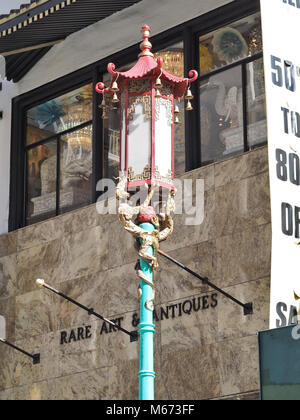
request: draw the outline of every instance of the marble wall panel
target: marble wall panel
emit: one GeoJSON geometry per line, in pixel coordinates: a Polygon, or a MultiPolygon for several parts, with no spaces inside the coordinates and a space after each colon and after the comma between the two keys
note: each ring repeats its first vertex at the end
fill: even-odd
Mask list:
{"type": "Polygon", "coordinates": [[[64,236],[61,249],[61,262],[62,266],[61,273],[61,282],[68,280],[73,279],[103,271],[108,269],[108,248],[109,232],[106,226],[98,226],[80,232],[64,236]]]}
{"type": "Polygon", "coordinates": [[[0,401],[7,401],[16,400],[15,395],[15,388],[10,388],[12,389],[8,389],[1,391],[0,389],[0,401]]]}
{"type": "Polygon", "coordinates": [[[43,279],[52,286],[55,286],[59,281],[61,277],[61,240],[55,240],[42,245],[35,246],[21,251],[17,254],[17,287],[19,295],[28,292],[37,290],[36,279],[41,278],[43,279]]]}
{"type": "Polygon", "coordinates": [[[215,187],[217,188],[233,182],[236,182],[243,179],[268,171],[268,150],[265,146],[252,151],[235,157],[215,164],[215,187]]]}
{"type": "Polygon", "coordinates": [[[218,371],[218,352],[216,344],[202,346],[196,350],[191,349],[164,354],[162,356],[161,369],[161,373],[170,399],[175,400],[196,400],[212,398],[219,396],[220,392],[220,387],[218,371]]]}
{"type": "Polygon", "coordinates": [[[218,303],[219,297],[215,294],[209,293],[209,294],[194,296],[184,300],[169,302],[167,305],[171,306],[175,304],[174,311],[170,310],[168,312],[169,318],[160,321],[161,335],[161,351],[163,355],[170,353],[192,349],[196,351],[203,346],[213,343],[217,340],[218,334],[218,303]],[[174,319],[171,314],[175,315],[174,319]],[[181,305],[179,310],[180,303],[181,305]]]}
{"type": "Polygon", "coordinates": [[[62,237],[61,221],[59,217],[58,218],[54,218],[35,224],[28,226],[17,231],[17,247],[19,251],[33,247],[39,246],[42,244],[59,239],[62,237]]]}
{"type": "Polygon", "coordinates": [[[139,363],[138,359],[134,359],[136,360],[125,361],[121,364],[115,365],[109,368],[109,394],[111,399],[118,400],[138,400],[139,392],[139,382],[137,377],[137,373],[139,370],[139,363]]]}
{"type": "Polygon", "coordinates": [[[190,171],[180,177],[180,180],[189,179],[193,179],[191,180],[195,181],[198,179],[200,179],[204,180],[204,187],[205,191],[216,188],[215,187],[215,165],[210,165],[190,171]]]}
{"type": "MultiPolygon", "coordinates": [[[[67,328],[56,333],[56,342],[61,343],[61,332],[67,332],[66,340],[67,344],[63,339],[63,344],[58,345],[59,359],[59,376],[67,375],[80,372],[107,366],[111,366],[115,363],[122,363],[125,361],[138,359],[138,342],[130,342],[130,337],[123,332],[119,331],[103,321],[99,320],[95,317],[91,317],[90,324],[84,323],[76,325],[72,325],[67,328]],[[88,327],[88,337],[85,333],[85,327],[88,327]],[[81,333],[79,336],[79,329],[81,329],[81,333]]],[[[115,322],[128,331],[132,331],[138,328],[132,325],[133,313],[117,314],[108,318],[115,322]]],[[[160,337],[158,330],[155,335],[155,342],[157,340],[156,351],[159,351],[160,337]]]]}
{"type": "Polygon", "coordinates": [[[258,227],[234,233],[236,234],[221,237],[216,240],[216,272],[217,286],[224,287],[249,281],[265,277],[270,275],[271,259],[271,225],[267,224],[258,227]]]}
{"type": "Polygon", "coordinates": [[[5,234],[0,236],[0,258],[4,256],[7,256],[16,252],[17,250],[17,232],[11,232],[13,233],[5,234]]]}
{"type": "Polygon", "coordinates": [[[109,231],[108,250],[108,254],[109,268],[113,268],[127,264],[131,262],[134,265],[139,258],[138,251],[135,245],[135,240],[132,235],[125,230],[116,216],[116,220],[108,226],[109,231]]]}
{"type": "Polygon", "coordinates": [[[0,298],[4,298],[17,295],[17,254],[13,254],[11,255],[0,258],[0,298]]]}
{"type": "MultiPolygon", "coordinates": [[[[117,313],[122,313],[135,311],[139,308],[138,289],[140,281],[134,268],[135,264],[131,263],[123,266],[114,268],[106,271],[103,281],[103,286],[105,290],[104,298],[108,304],[107,318],[113,316],[117,313]]],[[[156,302],[160,302],[160,297],[158,292],[155,297],[156,302]]]]}
{"type": "MultiPolygon", "coordinates": [[[[0,315],[1,315],[5,318],[6,328],[6,337],[2,337],[0,338],[5,338],[9,341],[13,342],[15,338],[15,319],[16,303],[16,299],[15,297],[13,298],[0,298],[0,315]]],[[[0,352],[3,347],[1,343],[0,344],[0,352]]]]}
{"type": "Polygon", "coordinates": [[[109,378],[109,368],[102,368],[71,375],[63,376],[54,380],[55,384],[58,400],[106,400],[110,399],[109,378]]]}
{"type": "MultiPolygon", "coordinates": [[[[98,364],[103,362],[103,360],[107,360],[106,366],[111,366],[114,364],[122,364],[127,361],[138,360],[139,354],[139,341],[131,342],[129,335],[110,327],[108,323],[100,322],[98,326],[98,364]]],[[[133,317],[134,314],[139,313],[138,312],[130,312],[122,314],[115,314],[109,318],[109,319],[120,323],[121,327],[130,332],[138,329],[137,325],[132,325],[133,317]]],[[[160,329],[157,325],[154,337],[155,347],[155,352],[160,352],[160,329]]]]}
{"type": "Polygon", "coordinates": [[[15,318],[15,336],[16,340],[20,340],[31,337],[47,334],[56,330],[58,326],[57,317],[57,303],[55,297],[55,295],[45,289],[41,289],[36,291],[27,293],[16,297],[15,318]]]}
{"type": "MultiPolygon", "coordinates": [[[[169,260],[162,256],[158,256],[160,266],[159,271],[157,274],[157,287],[159,290],[162,302],[167,302],[171,299],[172,300],[178,299],[208,291],[209,287],[200,280],[187,272],[169,260]]],[[[188,250],[184,247],[167,253],[173,258],[201,276],[206,277],[213,281],[214,277],[215,243],[214,241],[207,241],[198,245],[190,246],[188,250]]],[[[165,251],[164,243],[161,248],[165,251]]]]}
{"type": "MultiPolygon", "coordinates": [[[[73,280],[69,280],[59,284],[58,288],[60,292],[80,303],[88,308],[92,308],[101,315],[106,316],[108,313],[109,303],[107,300],[107,283],[105,282],[106,272],[101,271],[101,272],[78,278],[73,280]]],[[[59,296],[56,296],[57,308],[58,328],[61,329],[67,328],[73,325],[89,324],[94,317],[91,317],[86,311],[63,298],[59,296]]]]}
{"type": "Polygon", "coordinates": [[[4,344],[0,342],[0,392],[10,388],[12,393],[14,385],[15,387],[14,376],[15,356],[15,352],[11,348],[4,344]]]}
{"type": "Polygon", "coordinates": [[[58,344],[53,333],[44,335],[40,335],[33,337],[27,337],[21,340],[14,341],[15,345],[31,354],[40,354],[40,364],[34,364],[31,358],[21,353],[11,349],[11,362],[9,368],[13,373],[13,385],[16,387],[20,387],[44,380],[57,377],[58,375],[58,365],[59,359],[58,348],[58,344]]]}
{"type": "Polygon", "coordinates": [[[270,302],[269,304],[270,288],[270,277],[248,282],[224,289],[225,291],[239,300],[244,303],[253,302],[253,315],[243,315],[243,308],[226,298],[221,297],[219,300],[218,313],[218,341],[232,339],[240,337],[248,336],[262,330],[268,329],[269,312],[270,302]]]}
{"type": "Polygon", "coordinates": [[[215,230],[216,228],[214,220],[215,204],[215,191],[212,189],[204,193],[204,215],[203,222],[201,218],[201,223],[195,222],[195,225],[186,225],[186,219],[192,217],[186,214],[178,215],[174,215],[174,230],[172,234],[164,244],[164,250],[167,252],[179,248],[187,247],[214,239],[216,235],[215,230]]]}
{"type": "Polygon", "coordinates": [[[115,214],[111,215],[107,214],[103,215],[98,213],[96,204],[93,204],[86,207],[67,213],[63,215],[59,216],[62,229],[63,233],[63,237],[66,235],[75,234],[83,230],[94,228],[92,227],[107,225],[113,222],[117,219],[115,214]]]}
{"type": "Polygon", "coordinates": [[[90,324],[81,324],[78,326],[71,326],[66,330],[67,334],[67,340],[70,340],[72,329],[74,333],[73,337],[70,342],[61,344],[61,334],[56,334],[56,341],[58,345],[58,377],[76,374],[96,369],[100,367],[104,367],[109,365],[109,361],[107,357],[101,359],[102,364],[98,355],[101,351],[98,329],[99,327],[99,322],[91,320],[90,324]],[[79,330],[80,328],[85,339],[79,339],[79,330]]]}
{"type": "Polygon", "coordinates": [[[55,400],[59,399],[59,394],[57,393],[56,384],[55,380],[47,380],[27,385],[14,388],[14,397],[13,399],[17,401],[21,400],[32,401],[40,401],[55,400]]]}
{"type": "Polygon", "coordinates": [[[216,236],[219,237],[231,234],[240,231],[265,224],[270,223],[271,219],[269,184],[269,175],[267,171],[256,176],[244,179],[238,182],[227,184],[216,189],[216,203],[215,212],[216,236]]]}
{"type": "Polygon", "coordinates": [[[223,396],[258,390],[259,388],[258,359],[257,338],[256,334],[253,336],[245,337],[232,340],[225,340],[218,343],[219,356],[218,369],[220,376],[220,395],[223,396]]]}
{"type": "Polygon", "coordinates": [[[220,397],[217,399],[213,399],[211,400],[216,400],[235,401],[256,401],[260,400],[260,395],[259,391],[255,391],[253,392],[246,392],[248,393],[229,395],[231,396],[220,397]]]}

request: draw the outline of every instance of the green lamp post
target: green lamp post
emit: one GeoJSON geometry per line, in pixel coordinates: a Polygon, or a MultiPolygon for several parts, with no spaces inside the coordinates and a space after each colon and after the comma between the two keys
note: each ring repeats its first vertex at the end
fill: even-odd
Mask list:
{"type": "Polygon", "coordinates": [[[154,400],[154,337],[155,327],[153,321],[155,271],[158,267],[156,255],[160,241],[164,240],[172,233],[173,225],[171,213],[174,209],[174,137],[175,125],[179,123],[179,108],[175,101],[186,100],[186,111],[192,110],[191,102],[193,98],[189,85],[199,77],[195,70],[189,71],[189,78],[182,78],[172,75],[163,69],[163,59],[159,56],[156,61],[151,51],[152,46],[149,41],[150,27],[145,24],[142,28],[143,40],[140,46],[141,50],[137,63],[130,69],[124,72],[115,71],[115,64],[108,64],[108,71],[112,77],[110,84],[107,88],[101,81],[96,86],[96,91],[103,95],[103,118],[108,119],[108,109],[112,106],[115,112],[119,112],[120,120],[120,181],[116,189],[116,195],[119,200],[118,215],[123,227],[136,238],[140,245],[139,254],[140,258],[138,274],[140,281],[139,293],[140,299],[140,322],[139,327],[140,343],[139,400],[154,400]],[[147,186],[147,197],[144,203],[138,207],[132,204],[132,190],[147,186]],[[166,202],[160,202],[157,211],[150,206],[155,188],[168,191],[166,202]]]}

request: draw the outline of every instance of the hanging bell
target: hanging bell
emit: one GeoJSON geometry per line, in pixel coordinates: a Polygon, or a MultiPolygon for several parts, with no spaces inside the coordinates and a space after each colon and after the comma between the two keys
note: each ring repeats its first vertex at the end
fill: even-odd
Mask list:
{"type": "Polygon", "coordinates": [[[114,81],[111,88],[109,89],[113,92],[119,92],[119,88],[117,83],[118,82],[114,81]]]}
{"type": "Polygon", "coordinates": [[[155,99],[156,98],[161,98],[162,97],[161,93],[159,89],[156,89],[155,99]]]}
{"type": "Polygon", "coordinates": [[[178,115],[175,115],[174,119],[174,123],[175,125],[179,125],[180,123],[180,121],[178,115]]]}
{"type": "Polygon", "coordinates": [[[104,107],[103,110],[102,119],[104,120],[108,120],[109,118],[108,112],[107,111],[107,107],[104,107]]]}
{"type": "Polygon", "coordinates": [[[99,106],[99,108],[103,108],[107,105],[106,104],[104,97],[103,98],[102,102],[99,106]]]}
{"type": "Polygon", "coordinates": [[[189,101],[193,99],[194,99],[194,95],[193,97],[191,90],[190,89],[190,87],[187,91],[185,98],[185,99],[189,101]]]}
{"type": "Polygon", "coordinates": [[[160,77],[159,77],[156,79],[155,86],[154,85],[155,89],[161,89],[162,87],[162,83],[160,77]]]}
{"type": "Polygon", "coordinates": [[[175,105],[174,110],[174,114],[180,114],[180,111],[178,105],[175,105]]]}
{"type": "Polygon", "coordinates": [[[117,93],[115,92],[112,99],[112,103],[119,103],[119,99],[117,93]]]}
{"type": "Polygon", "coordinates": [[[192,111],[193,109],[192,105],[189,99],[186,106],[186,111],[192,111]]]}

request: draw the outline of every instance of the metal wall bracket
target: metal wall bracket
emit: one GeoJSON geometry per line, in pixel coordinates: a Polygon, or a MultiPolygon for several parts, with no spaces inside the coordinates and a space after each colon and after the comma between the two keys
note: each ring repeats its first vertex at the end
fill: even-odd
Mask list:
{"type": "Polygon", "coordinates": [[[130,342],[137,342],[139,338],[139,336],[138,331],[132,331],[131,334],[130,338],[130,342]]]}
{"type": "Polygon", "coordinates": [[[253,313],[253,304],[252,302],[250,303],[246,303],[244,306],[244,313],[245,317],[247,315],[252,315],[253,313]]]}
{"type": "Polygon", "coordinates": [[[33,357],[33,363],[34,365],[39,364],[40,364],[40,354],[38,353],[39,354],[34,354],[33,357]]]}

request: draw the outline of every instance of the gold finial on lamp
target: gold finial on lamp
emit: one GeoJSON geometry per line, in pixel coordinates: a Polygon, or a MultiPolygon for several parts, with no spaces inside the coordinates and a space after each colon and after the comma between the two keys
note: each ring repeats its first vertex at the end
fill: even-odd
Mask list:
{"type": "Polygon", "coordinates": [[[154,57],[153,56],[152,52],[151,54],[152,45],[150,41],[149,42],[150,32],[150,28],[148,25],[144,25],[142,28],[143,38],[144,36],[144,41],[140,44],[140,48],[142,51],[139,55],[139,57],[148,56],[154,57]]]}

